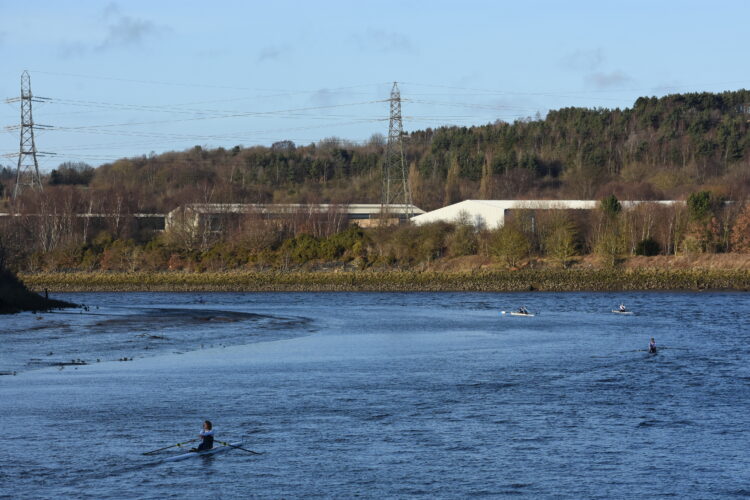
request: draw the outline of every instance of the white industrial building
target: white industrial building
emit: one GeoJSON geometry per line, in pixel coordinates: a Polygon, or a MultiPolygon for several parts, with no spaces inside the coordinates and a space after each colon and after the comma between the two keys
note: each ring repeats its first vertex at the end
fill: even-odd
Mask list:
{"type": "MultiPolygon", "coordinates": [[[[437,222],[450,222],[467,221],[480,228],[493,229],[504,226],[506,215],[513,210],[594,210],[601,204],[599,200],[466,200],[461,202],[419,215],[412,217],[411,221],[417,224],[423,224],[437,222]]],[[[622,208],[627,209],[643,203],[654,203],[664,205],[669,205],[685,202],[671,201],[621,201],[622,208]]]]}

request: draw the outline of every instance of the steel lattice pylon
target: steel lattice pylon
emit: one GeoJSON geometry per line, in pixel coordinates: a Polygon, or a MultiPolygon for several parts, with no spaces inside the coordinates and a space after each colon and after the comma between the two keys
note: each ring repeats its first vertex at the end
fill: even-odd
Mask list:
{"type": "Polygon", "coordinates": [[[390,105],[390,117],[385,159],[383,165],[383,178],[382,201],[384,211],[394,209],[394,205],[399,207],[399,213],[405,214],[408,219],[413,215],[413,209],[410,186],[405,162],[403,142],[403,129],[401,109],[401,97],[397,82],[394,81],[389,101],[390,105]]]}
{"type": "Polygon", "coordinates": [[[42,190],[42,184],[38,164],[37,153],[34,136],[34,123],[32,113],[32,101],[40,102],[41,100],[34,99],[31,91],[30,76],[28,72],[24,71],[21,77],[21,97],[10,101],[20,100],[21,106],[20,147],[17,166],[16,178],[16,182],[13,194],[14,199],[18,197],[24,186],[28,186],[34,189],[42,190]]]}

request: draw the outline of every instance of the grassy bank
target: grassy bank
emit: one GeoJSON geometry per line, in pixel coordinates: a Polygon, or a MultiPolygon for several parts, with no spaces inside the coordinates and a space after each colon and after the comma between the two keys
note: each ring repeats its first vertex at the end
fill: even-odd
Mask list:
{"type": "Polygon", "coordinates": [[[26,274],[22,277],[29,287],[38,290],[46,288],[54,292],[71,291],[496,291],[500,292],[521,291],[613,291],[636,290],[750,290],[750,270],[733,269],[669,269],[575,269],[571,270],[537,269],[535,270],[455,272],[374,271],[358,272],[252,272],[196,273],[169,272],[165,273],[52,273],[26,274]]]}

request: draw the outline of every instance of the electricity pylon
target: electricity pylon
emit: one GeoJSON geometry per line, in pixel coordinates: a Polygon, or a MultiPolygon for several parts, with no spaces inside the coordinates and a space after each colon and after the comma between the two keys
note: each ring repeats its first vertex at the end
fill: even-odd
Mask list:
{"type": "Polygon", "coordinates": [[[383,165],[383,178],[382,201],[384,212],[392,207],[408,218],[413,217],[413,209],[411,191],[405,162],[403,142],[403,129],[401,109],[401,97],[397,82],[394,81],[389,101],[390,105],[390,111],[389,130],[387,142],[385,159],[383,165]]]}
{"type": "MultiPolygon", "coordinates": [[[[39,170],[36,145],[35,146],[34,130],[35,126],[32,113],[32,102],[43,102],[48,99],[34,97],[31,91],[30,76],[27,70],[21,74],[21,93],[20,97],[9,99],[5,102],[21,102],[20,145],[16,174],[16,182],[13,193],[13,198],[17,199],[25,185],[40,191],[43,189],[39,170]]],[[[35,127],[45,127],[37,125],[35,127]]]]}

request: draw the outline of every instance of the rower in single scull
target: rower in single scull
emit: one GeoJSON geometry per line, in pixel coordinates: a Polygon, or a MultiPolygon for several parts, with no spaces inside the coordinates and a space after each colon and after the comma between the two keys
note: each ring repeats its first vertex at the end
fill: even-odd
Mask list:
{"type": "Polygon", "coordinates": [[[212,424],[210,420],[205,420],[203,424],[203,428],[199,435],[201,442],[197,448],[193,448],[189,451],[194,452],[209,450],[213,448],[214,436],[214,432],[212,428],[212,424]]]}

